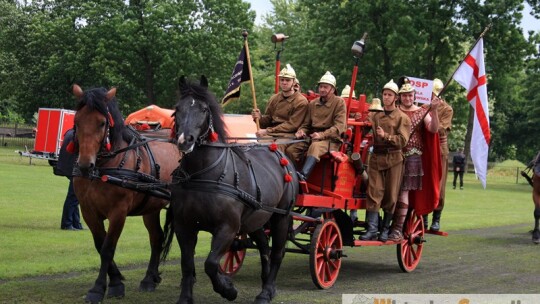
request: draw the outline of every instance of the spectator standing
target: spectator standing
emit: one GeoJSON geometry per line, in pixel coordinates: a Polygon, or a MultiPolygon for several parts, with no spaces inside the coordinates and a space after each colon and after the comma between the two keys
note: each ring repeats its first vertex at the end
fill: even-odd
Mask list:
{"type": "Polygon", "coordinates": [[[463,148],[460,147],[457,152],[453,157],[453,164],[454,174],[453,185],[453,189],[456,189],[456,180],[459,175],[460,185],[460,189],[463,190],[463,176],[465,169],[465,156],[463,152],[463,148]]]}
{"type": "Polygon", "coordinates": [[[72,173],[76,159],[76,155],[67,151],[67,147],[74,139],[75,132],[74,129],[69,129],[64,135],[64,139],[60,150],[58,162],[56,166],[55,173],[56,175],[65,176],[69,179],[68,191],[64,202],[61,223],[61,230],[82,230],[83,228],[80,220],[79,203],[74,191],[72,173]]]}

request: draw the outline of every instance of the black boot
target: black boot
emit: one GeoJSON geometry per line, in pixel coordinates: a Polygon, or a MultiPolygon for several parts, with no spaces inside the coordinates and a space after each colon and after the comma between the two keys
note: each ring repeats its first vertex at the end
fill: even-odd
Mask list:
{"type": "Polygon", "coordinates": [[[317,160],[316,158],[312,156],[308,156],[305,160],[303,167],[301,171],[297,172],[298,176],[301,181],[306,181],[312,171],[314,167],[317,162],[317,160]]]}
{"type": "Polygon", "coordinates": [[[434,231],[436,232],[440,230],[440,219],[442,211],[438,210],[440,211],[435,210],[433,213],[432,224],[430,228],[430,230],[434,231]]]}
{"type": "Polygon", "coordinates": [[[423,220],[424,230],[427,231],[428,229],[428,214],[422,216],[423,220]]]}
{"type": "Polygon", "coordinates": [[[366,218],[368,223],[368,228],[366,233],[360,237],[360,240],[376,240],[377,238],[378,229],[379,213],[377,212],[372,211],[368,211],[366,214],[366,218]]]}
{"type": "Polygon", "coordinates": [[[384,214],[382,226],[382,230],[379,236],[378,240],[382,242],[386,242],[388,240],[388,236],[390,228],[390,224],[393,217],[393,215],[392,213],[384,212],[384,214]]]}

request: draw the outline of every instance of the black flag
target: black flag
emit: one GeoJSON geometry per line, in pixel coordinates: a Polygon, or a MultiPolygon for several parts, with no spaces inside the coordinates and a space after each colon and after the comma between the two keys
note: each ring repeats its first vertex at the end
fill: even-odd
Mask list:
{"type": "Polygon", "coordinates": [[[240,87],[243,82],[251,81],[250,76],[246,53],[246,48],[244,44],[233,71],[231,78],[229,82],[228,87],[222,100],[222,105],[225,105],[232,100],[240,97],[240,87]]]}

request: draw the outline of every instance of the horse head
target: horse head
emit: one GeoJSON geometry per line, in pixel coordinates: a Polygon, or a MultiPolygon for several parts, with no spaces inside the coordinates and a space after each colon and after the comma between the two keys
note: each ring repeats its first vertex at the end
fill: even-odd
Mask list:
{"type": "Polygon", "coordinates": [[[112,146],[121,136],[121,129],[123,129],[123,119],[118,109],[115,97],[116,91],[115,87],[107,91],[105,88],[97,88],[84,91],[76,83],[73,87],[73,93],[79,102],[76,109],[75,122],[75,142],[78,147],[78,166],[84,174],[94,168],[99,154],[104,151],[110,152],[112,146]]]}
{"type": "Polygon", "coordinates": [[[216,100],[215,96],[208,90],[208,83],[205,76],[201,76],[200,83],[196,84],[189,82],[182,76],[179,83],[180,87],[180,97],[174,108],[175,111],[173,115],[175,123],[173,136],[177,143],[178,149],[184,153],[191,153],[197,144],[201,144],[207,142],[214,142],[218,141],[222,142],[227,135],[223,119],[223,113],[220,105],[216,100]]]}

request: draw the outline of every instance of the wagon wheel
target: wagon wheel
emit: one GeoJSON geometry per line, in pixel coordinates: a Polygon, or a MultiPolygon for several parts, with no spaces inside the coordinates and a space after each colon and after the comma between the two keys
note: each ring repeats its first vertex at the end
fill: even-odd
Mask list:
{"type": "Polygon", "coordinates": [[[315,230],[311,239],[310,256],[310,269],[312,280],[317,287],[321,289],[327,289],[333,286],[338,276],[341,264],[342,250],[342,239],[340,230],[334,220],[325,220],[322,224],[318,225],[315,230]]]}
{"type": "MultiPolygon", "coordinates": [[[[223,256],[220,261],[220,266],[219,271],[223,274],[231,276],[237,273],[241,267],[246,254],[246,248],[236,249],[230,248],[223,256]]],[[[246,233],[236,237],[234,242],[241,241],[245,240],[247,237],[246,233]]],[[[233,247],[235,246],[230,246],[233,247]]]]}
{"type": "Polygon", "coordinates": [[[412,272],[417,266],[420,261],[423,249],[424,239],[424,229],[422,216],[418,216],[414,210],[412,209],[405,224],[404,233],[404,239],[401,243],[397,245],[397,256],[399,265],[403,272],[412,272]]]}

